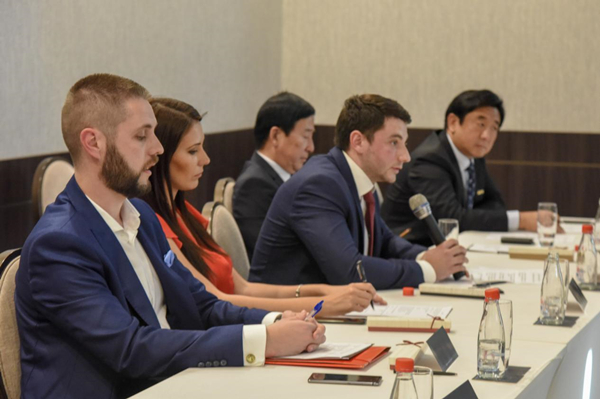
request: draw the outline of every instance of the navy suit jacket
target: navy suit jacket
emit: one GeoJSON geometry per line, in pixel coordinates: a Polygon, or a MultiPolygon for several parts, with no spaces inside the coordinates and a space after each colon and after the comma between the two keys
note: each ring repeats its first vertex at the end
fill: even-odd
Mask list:
{"type": "Polygon", "coordinates": [[[53,205],[49,206],[25,243],[17,276],[15,297],[21,346],[22,398],[58,397],[63,398],[112,398],[125,397],[189,367],[222,365],[243,366],[242,324],[260,323],[267,312],[237,307],[216,298],[176,259],[169,265],[163,258],[170,248],[153,210],[141,200],[131,200],[140,213],[141,223],[137,235],[161,282],[168,311],[167,319],[172,329],[161,329],[157,317],[137,276],[117,238],[87,198],[73,177],[53,205]]]}
{"type": "Polygon", "coordinates": [[[379,215],[379,204],[376,200],[374,247],[374,256],[363,256],[363,232],[364,220],[356,186],[348,164],[341,150],[335,146],[328,154],[313,157],[279,189],[271,205],[259,237],[252,262],[250,281],[278,284],[325,283],[341,285],[360,281],[356,268],[357,261],[361,258],[368,280],[378,289],[396,288],[406,286],[416,286],[424,280],[422,270],[414,258],[426,248],[408,242],[392,234],[379,215]]]}
{"type": "Polygon", "coordinates": [[[468,209],[467,200],[460,170],[445,131],[437,131],[428,136],[411,154],[412,161],[405,165],[398,175],[395,183],[387,189],[387,197],[382,207],[382,216],[393,232],[399,233],[410,227],[410,232],[405,238],[411,241],[427,245],[432,245],[425,225],[414,216],[408,203],[411,196],[417,193],[425,195],[431,206],[432,212],[436,219],[443,218],[453,218],[459,221],[460,230],[508,231],[508,221],[505,204],[499,191],[488,174],[484,158],[475,159],[476,183],[476,192],[473,209],[468,209]]]}
{"type": "Polygon", "coordinates": [[[252,259],[254,250],[262,225],[274,196],[278,189],[284,182],[277,173],[262,157],[255,152],[249,161],[246,162],[242,171],[235,184],[233,198],[233,213],[242,234],[249,258],[252,259]]]}

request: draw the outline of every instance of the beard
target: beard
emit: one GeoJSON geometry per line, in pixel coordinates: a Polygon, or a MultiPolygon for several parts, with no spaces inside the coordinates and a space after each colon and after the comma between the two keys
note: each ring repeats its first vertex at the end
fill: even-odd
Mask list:
{"type": "Polygon", "coordinates": [[[139,181],[143,171],[147,169],[158,161],[158,156],[155,155],[152,159],[140,172],[136,172],[130,168],[124,158],[120,153],[114,143],[108,142],[106,157],[102,167],[100,175],[108,188],[128,198],[141,197],[147,194],[151,191],[151,184],[149,180],[145,184],[141,184],[139,181]]]}

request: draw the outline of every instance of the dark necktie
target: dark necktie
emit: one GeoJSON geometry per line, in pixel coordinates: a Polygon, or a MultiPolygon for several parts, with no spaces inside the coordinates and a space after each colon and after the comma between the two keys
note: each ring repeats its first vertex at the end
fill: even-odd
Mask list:
{"type": "Polygon", "coordinates": [[[369,238],[368,243],[368,249],[367,256],[373,256],[374,234],[374,227],[375,205],[375,199],[372,191],[364,195],[363,197],[365,201],[366,205],[365,219],[365,223],[369,238]]]}
{"type": "Polygon", "coordinates": [[[472,159],[468,168],[467,169],[468,174],[467,191],[467,205],[468,209],[472,209],[474,205],[474,201],[476,186],[475,167],[472,159]]]}

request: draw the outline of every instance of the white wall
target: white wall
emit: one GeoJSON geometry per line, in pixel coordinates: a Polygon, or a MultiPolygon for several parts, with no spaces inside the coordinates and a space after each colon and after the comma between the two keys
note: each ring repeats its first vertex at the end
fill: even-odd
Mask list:
{"type": "Polygon", "coordinates": [[[207,132],[229,131],[253,126],[257,110],[265,99],[279,90],[281,83],[281,21],[282,5],[280,0],[171,0],[166,2],[153,0],[0,0],[0,160],[66,151],[60,131],[60,110],[69,87],[81,77],[97,72],[109,72],[129,77],[147,87],[152,94],[169,96],[187,101],[208,114],[203,124],[207,132]]]}
{"type": "Polygon", "coordinates": [[[258,106],[269,96],[282,89],[294,90],[316,106],[318,124],[334,124],[344,99],[355,93],[375,92],[395,98],[413,114],[413,127],[431,128],[442,126],[444,109],[455,95],[466,88],[491,88],[505,99],[507,111],[506,130],[600,133],[600,45],[599,0],[450,0],[173,0],[166,2],[155,0],[0,0],[0,160],[65,151],[60,134],[60,109],[68,88],[78,79],[92,72],[109,72],[127,76],[146,86],[153,94],[181,98],[209,113],[203,125],[208,133],[252,127],[258,106]]]}
{"type": "Polygon", "coordinates": [[[303,96],[316,107],[318,124],[334,124],[345,99],[353,94],[372,92],[392,97],[405,106],[413,116],[413,127],[429,128],[442,127],[445,110],[453,97],[465,89],[490,88],[504,98],[507,111],[506,130],[600,133],[600,0],[376,0],[284,0],[283,26],[282,86],[303,96]]]}

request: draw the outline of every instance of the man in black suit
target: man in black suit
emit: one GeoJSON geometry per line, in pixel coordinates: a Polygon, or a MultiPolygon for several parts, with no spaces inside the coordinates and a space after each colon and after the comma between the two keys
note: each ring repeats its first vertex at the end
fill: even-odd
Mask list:
{"type": "Polygon", "coordinates": [[[235,184],[233,198],[233,213],[241,231],[250,260],[264,220],[273,198],[278,188],[302,167],[314,149],[313,139],[315,110],[309,103],[297,95],[287,92],[282,92],[268,99],[261,107],[258,113],[254,129],[255,141],[257,150],[245,165],[235,184]]]}
{"type": "Polygon", "coordinates": [[[453,218],[459,221],[460,230],[509,231],[520,229],[531,231],[537,231],[537,212],[520,212],[516,210],[507,210],[501,195],[487,171],[484,158],[492,149],[503,121],[505,113],[502,101],[496,94],[488,90],[469,90],[458,95],[450,104],[446,112],[445,129],[431,134],[411,153],[412,161],[406,165],[398,175],[396,182],[387,190],[387,198],[382,207],[382,216],[395,234],[407,232],[404,237],[410,241],[427,245],[431,244],[426,228],[412,213],[408,203],[410,197],[417,193],[425,194],[430,204],[435,218],[453,218]]]}

